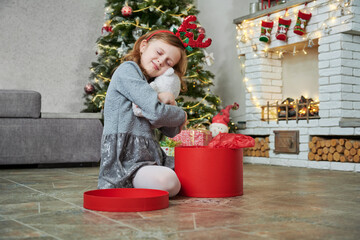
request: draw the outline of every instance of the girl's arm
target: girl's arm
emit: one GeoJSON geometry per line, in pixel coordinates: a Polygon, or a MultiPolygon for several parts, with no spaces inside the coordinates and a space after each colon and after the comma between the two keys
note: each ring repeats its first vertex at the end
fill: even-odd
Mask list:
{"type": "Polygon", "coordinates": [[[176,106],[168,105],[161,103],[158,99],[158,94],[146,81],[140,69],[136,63],[130,61],[122,64],[119,67],[115,72],[111,80],[115,85],[116,90],[120,92],[125,97],[140,107],[142,110],[144,117],[149,120],[150,124],[158,128],[166,126],[167,127],[179,127],[184,123],[186,116],[185,112],[180,108],[176,106]]]}
{"type": "Polygon", "coordinates": [[[187,115],[185,111],[186,118],[185,116],[185,121],[183,123],[180,127],[163,127],[159,129],[164,135],[171,138],[176,136],[176,135],[180,133],[183,128],[187,123],[187,115]]]}
{"type": "Polygon", "coordinates": [[[180,127],[162,127],[158,129],[163,133],[161,134],[163,134],[168,137],[172,138],[174,137],[181,132],[180,129],[180,127]]]}

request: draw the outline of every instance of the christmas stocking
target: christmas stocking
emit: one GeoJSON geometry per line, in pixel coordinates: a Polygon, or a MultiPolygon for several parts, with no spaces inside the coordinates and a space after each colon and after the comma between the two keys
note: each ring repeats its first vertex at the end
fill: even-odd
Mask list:
{"type": "Polygon", "coordinates": [[[296,24],[294,28],[294,33],[300,35],[302,35],[306,33],[305,29],[307,24],[310,19],[312,15],[311,13],[306,13],[301,11],[301,10],[298,12],[298,16],[296,24]]]}
{"type": "Polygon", "coordinates": [[[279,20],[278,29],[276,34],[276,38],[279,40],[286,41],[287,39],[287,33],[289,29],[289,27],[291,23],[291,19],[288,19],[282,18],[280,16],[279,20]]]}
{"type": "Polygon", "coordinates": [[[269,43],[271,38],[271,33],[273,26],[273,21],[262,21],[261,26],[261,34],[259,40],[264,42],[269,43]]]}

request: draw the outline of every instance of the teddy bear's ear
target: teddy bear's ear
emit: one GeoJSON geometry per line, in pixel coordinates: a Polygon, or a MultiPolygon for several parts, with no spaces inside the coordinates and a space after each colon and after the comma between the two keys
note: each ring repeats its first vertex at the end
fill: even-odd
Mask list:
{"type": "Polygon", "coordinates": [[[169,76],[173,74],[174,74],[174,69],[172,68],[170,68],[163,74],[169,76]]]}

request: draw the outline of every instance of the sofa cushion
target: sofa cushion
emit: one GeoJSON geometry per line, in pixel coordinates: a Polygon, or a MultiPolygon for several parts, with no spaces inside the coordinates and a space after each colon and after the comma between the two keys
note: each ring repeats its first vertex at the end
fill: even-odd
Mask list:
{"type": "Polygon", "coordinates": [[[0,110],[0,118],[39,118],[41,109],[41,94],[35,91],[25,90],[0,90],[0,101],[1,105],[0,110]]]}

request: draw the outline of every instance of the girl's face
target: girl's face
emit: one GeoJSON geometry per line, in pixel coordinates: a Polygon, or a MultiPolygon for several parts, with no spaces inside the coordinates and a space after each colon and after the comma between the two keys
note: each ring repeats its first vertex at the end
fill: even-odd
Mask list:
{"type": "Polygon", "coordinates": [[[181,53],[179,48],[174,46],[167,43],[162,40],[158,40],[148,41],[145,40],[141,42],[140,49],[141,54],[140,63],[143,68],[147,74],[151,78],[156,77],[161,75],[168,69],[175,66],[179,61],[181,57],[181,53]]]}

